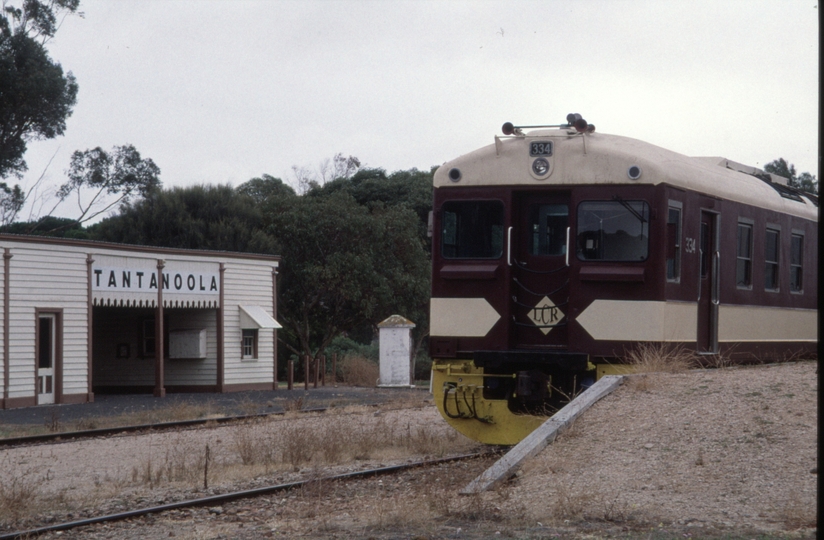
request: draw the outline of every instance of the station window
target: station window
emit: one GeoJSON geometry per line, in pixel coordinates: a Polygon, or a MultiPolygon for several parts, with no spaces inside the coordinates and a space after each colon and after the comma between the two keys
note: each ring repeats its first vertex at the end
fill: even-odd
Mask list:
{"type": "Polygon", "coordinates": [[[244,359],[253,359],[258,357],[258,329],[242,329],[242,346],[241,357],[244,359]]]}
{"type": "Polygon", "coordinates": [[[503,254],[504,220],[504,209],[502,201],[449,201],[443,204],[442,219],[442,255],[448,259],[497,259],[503,254]]]}
{"type": "Polygon", "coordinates": [[[738,223],[737,238],[736,283],[739,288],[751,288],[752,284],[752,258],[753,228],[751,224],[743,223],[738,223]]]}
{"type": "Polygon", "coordinates": [[[780,230],[767,228],[766,232],[765,255],[765,290],[779,290],[779,258],[780,230]]]}
{"type": "Polygon", "coordinates": [[[803,287],[803,235],[797,234],[791,234],[791,249],[790,272],[790,291],[795,292],[801,292],[803,287]]]}
{"type": "Polygon", "coordinates": [[[681,208],[669,207],[666,230],[667,236],[667,256],[666,260],[667,276],[667,281],[679,281],[680,277],[681,251],[681,208]]]}
{"type": "Polygon", "coordinates": [[[577,253],[580,260],[626,261],[644,261],[648,255],[649,221],[649,205],[643,201],[626,201],[620,200],[584,202],[578,206],[578,220],[577,253]]]}

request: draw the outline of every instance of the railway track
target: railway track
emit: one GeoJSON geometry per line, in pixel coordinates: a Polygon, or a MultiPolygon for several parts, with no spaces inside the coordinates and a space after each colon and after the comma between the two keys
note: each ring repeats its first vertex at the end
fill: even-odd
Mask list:
{"type": "MultiPolygon", "coordinates": [[[[7,447],[23,446],[35,444],[60,442],[105,436],[116,434],[135,433],[149,431],[165,431],[191,427],[196,427],[211,424],[227,424],[282,415],[286,412],[270,412],[247,415],[241,415],[167,422],[148,424],[131,425],[78,431],[58,432],[18,437],[0,438],[0,448],[7,447]]],[[[326,412],[327,408],[300,409],[300,413],[326,412]]]]}
{"type": "Polygon", "coordinates": [[[294,489],[318,482],[350,480],[397,473],[416,468],[429,467],[452,462],[474,459],[487,456],[491,453],[487,451],[429,460],[425,460],[399,465],[382,467],[318,478],[314,478],[293,482],[231,492],[222,494],[131,510],[123,512],[50,525],[22,531],[0,534],[0,540],[28,539],[51,532],[65,531],[84,526],[121,521],[133,518],[175,510],[198,507],[218,505],[242,499],[251,498],[294,489]]]}

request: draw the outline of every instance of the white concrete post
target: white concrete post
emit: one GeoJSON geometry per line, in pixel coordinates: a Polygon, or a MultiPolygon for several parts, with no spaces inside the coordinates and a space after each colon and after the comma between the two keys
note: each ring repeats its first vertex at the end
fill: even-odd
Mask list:
{"type": "Polygon", "coordinates": [[[411,331],[416,325],[407,319],[399,315],[393,315],[378,324],[379,332],[380,376],[378,383],[378,387],[414,387],[414,382],[411,375],[411,331]]]}

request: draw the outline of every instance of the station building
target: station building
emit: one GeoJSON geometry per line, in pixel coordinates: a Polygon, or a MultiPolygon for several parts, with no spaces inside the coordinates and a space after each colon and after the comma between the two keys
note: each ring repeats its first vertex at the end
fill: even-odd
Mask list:
{"type": "Polygon", "coordinates": [[[276,369],[277,304],[276,291],[278,256],[160,248],[66,239],[0,234],[3,263],[0,267],[0,371],[2,386],[0,409],[55,403],[93,402],[95,393],[152,393],[160,398],[168,392],[222,392],[271,389],[277,384],[276,369]]]}

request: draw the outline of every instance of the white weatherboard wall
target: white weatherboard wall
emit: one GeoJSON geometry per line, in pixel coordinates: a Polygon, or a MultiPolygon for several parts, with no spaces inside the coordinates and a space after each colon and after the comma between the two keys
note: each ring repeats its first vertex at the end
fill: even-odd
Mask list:
{"type": "Polygon", "coordinates": [[[379,387],[406,387],[413,386],[411,358],[411,330],[416,326],[412,322],[398,315],[393,315],[379,324],[379,338],[380,370],[379,387]]]}
{"type": "Polygon", "coordinates": [[[9,399],[35,396],[35,362],[36,309],[62,311],[62,395],[82,394],[88,392],[87,321],[88,306],[87,297],[87,268],[85,251],[74,248],[45,244],[12,245],[9,276],[10,291],[8,300],[10,304],[9,337],[9,399]]]}
{"type": "Polygon", "coordinates": [[[257,358],[242,358],[241,351],[242,332],[240,321],[240,306],[258,306],[272,316],[274,299],[272,294],[273,270],[272,264],[261,264],[254,261],[236,261],[231,266],[227,265],[224,275],[225,299],[224,319],[225,331],[224,377],[226,385],[244,385],[266,383],[272,384],[274,380],[274,330],[266,328],[258,329],[258,351],[257,358]]]}
{"type": "Polygon", "coordinates": [[[155,328],[151,323],[157,316],[158,284],[164,283],[157,264],[161,260],[170,285],[163,288],[164,337],[168,346],[169,332],[186,331],[202,336],[206,347],[194,358],[171,358],[164,354],[163,387],[195,390],[232,390],[270,387],[274,379],[274,321],[259,330],[255,358],[241,358],[241,335],[239,305],[274,316],[273,275],[278,265],[278,257],[218,252],[177,250],[0,234],[0,250],[8,250],[9,275],[0,264],[0,283],[8,284],[8,296],[0,286],[0,398],[0,407],[24,406],[36,404],[36,337],[38,312],[58,313],[58,356],[62,361],[61,392],[57,402],[76,403],[93,399],[93,387],[149,390],[156,385],[156,359],[147,344],[144,328],[155,328]],[[223,301],[223,323],[217,319],[223,301]],[[223,372],[219,373],[221,351],[223,356],[223,372]],[[221,286],[221,266],[225,280],[221,286]]]}

